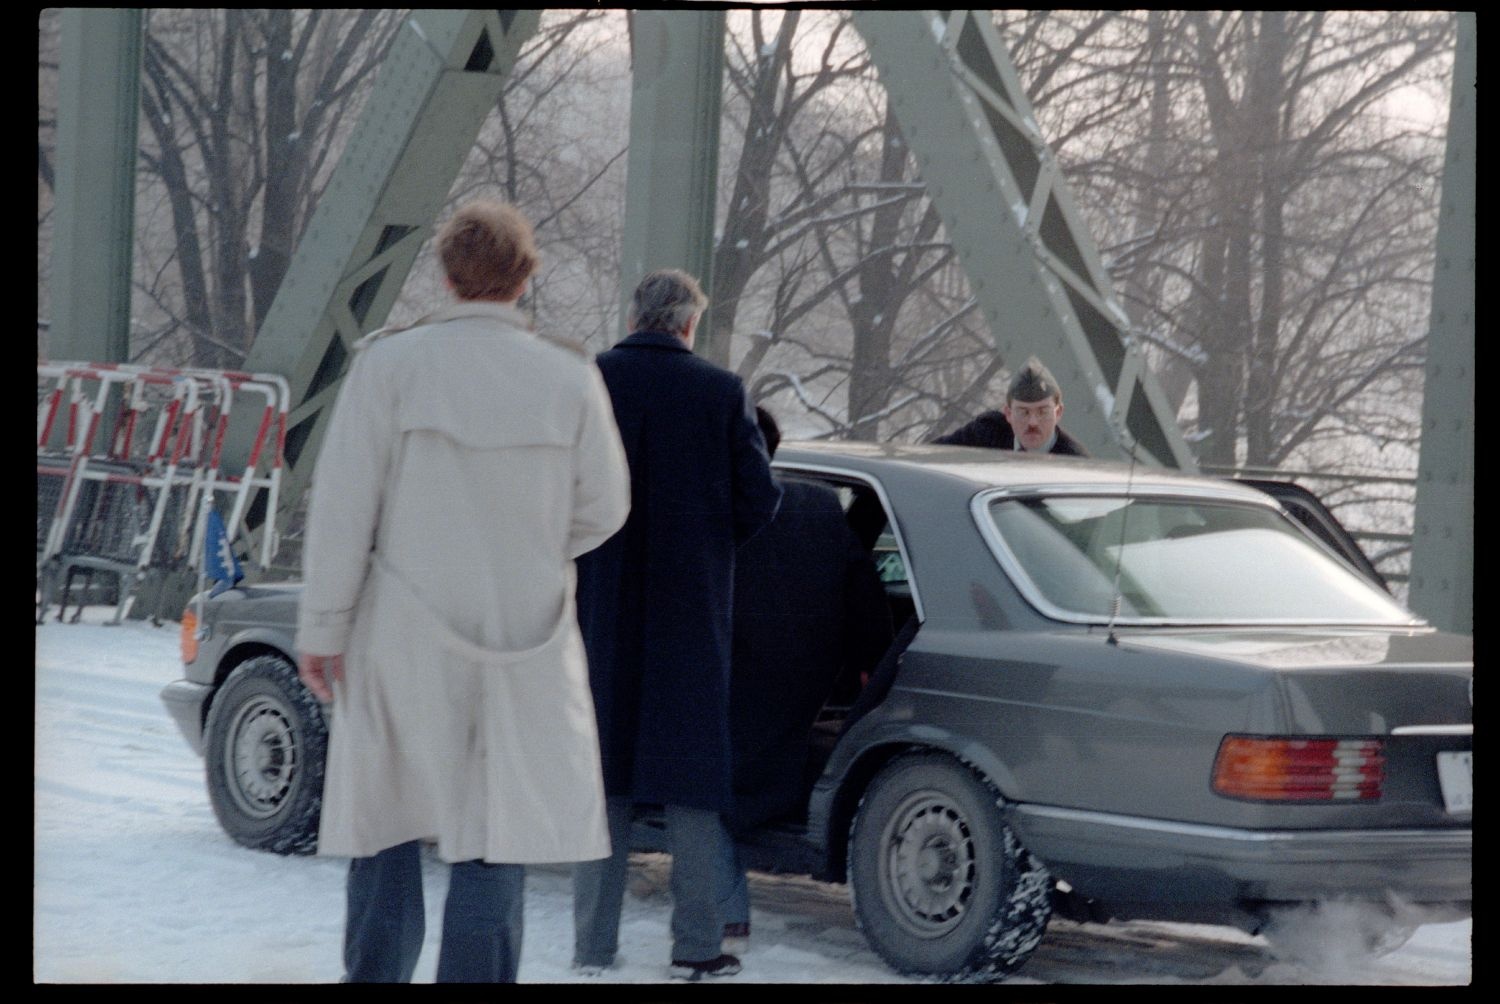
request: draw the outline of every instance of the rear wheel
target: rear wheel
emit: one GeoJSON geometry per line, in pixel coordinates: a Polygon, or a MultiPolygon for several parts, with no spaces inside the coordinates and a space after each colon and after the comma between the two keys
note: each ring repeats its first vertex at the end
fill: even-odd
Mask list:
{"type": "Polygon", "coordinates": [[[933,974],[956,980],[994,981],[1018,969],[1040,942],[1051,912],[1051,875],[1022,847],[1000,816],[998,795],[972,772],[946,755],[928,753],[897,758],[876,776],[861,802],[851,829],[849,854],[850,886],[857,920],[877,953],[896,970],[909,974],[933,974]]]}
{"type": "Polygon", "coordinates": [[[284,854],[311,854],[316,848],[327,742],[326,725],[317,699],[300,683],[294,665],[278,655],[261,655],[243,662],[230,674],[213,699],[206,726],[206,776],[211,805],[224,831],[242,846],[284,854]]]}

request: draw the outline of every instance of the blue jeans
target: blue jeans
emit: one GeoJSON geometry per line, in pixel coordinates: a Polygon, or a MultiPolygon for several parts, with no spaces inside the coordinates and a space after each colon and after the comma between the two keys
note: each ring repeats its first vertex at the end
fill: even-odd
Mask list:
{"type": "MultiPolygon", "coordinates": [[[[411,841],[384,850],[371,857],[351,859],[348,880],[343,982],[410,982],[426,933],[419,842],[411,841]]],[[[524,867],[516,864],[492,864],[476,860],[451,864],[436,979],[445,983],[515,983],[523,936],[524,867]]]]}
{"type": "MultiPolygon", "coordinates": [[[[719,957],[723,925],[718,909],[717,878],[725,831],[717,812],[670,805],[665,807],[667,846],[672,858],[670,885],[673,902],[671,929],[673,940],[672,961],[706,961],[719,957]]],[[[610,797],[606,803],[612,849],[610,858],[580,863],[574,867],[575,965],[610,966],[618,950],[618,933],[628,872],[632,810],[631,799],[610,797]]]]}

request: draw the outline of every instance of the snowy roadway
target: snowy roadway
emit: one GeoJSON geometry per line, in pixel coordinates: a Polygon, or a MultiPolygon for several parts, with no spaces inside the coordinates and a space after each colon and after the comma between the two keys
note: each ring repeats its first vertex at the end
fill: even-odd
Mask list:
{"type": "MultiPolygon", "coordinates": [[[[200,759],[184,744],[157,695],[178,676],[177,624],[102,626],[108,610],[90,607],[79,626],[48,621],[36,630],[34,931],[33,980],[42,983],[322,983],[339,978],[344,861],[283,857],[241,849],[221,833],[207,802],[200,759]]],[[[1471,922],[1424,925],[1406,947],[1378,961],[1360,960],[1345,952],[1325,924],[1308,944],[1312,959],[1295,965],[1273,957],[1264,941],[1229,928],[1155,923],[1076,924],[1054,919],[1039,950],[1010,982],[1020,984],[1469,984],[1471,977],[1471,922]]],[[[856,928],[845,888],[796,877],[752,874],[752,939],[738,983],[910,983],[880,963],[856,928]]],[[[667,858],[637,856],[622,929],[622,966],[608,978],[621,983],[664,982],[668,940],[667,858]]],[[[536,867],[528,872],[522,983],[580,982],[568,967],[572,944],[570,881],[566,869],[536,867]]],[[[415,975],[418,982],[432,981],[446,872],[440,863],[427,861],[427,944],[415,975]]]]}

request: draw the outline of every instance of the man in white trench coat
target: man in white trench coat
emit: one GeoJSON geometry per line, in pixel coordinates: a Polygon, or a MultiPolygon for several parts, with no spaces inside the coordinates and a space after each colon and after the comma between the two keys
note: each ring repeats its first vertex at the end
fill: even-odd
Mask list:
{"type": "Polygon", "coordinates": [[[458,302],[403,330],[384,329],[361,340],[334,408],[320,455],[308,515],[297,642],[301,680],[332,709],[318,853],[351,857],[344,948],[345,982],[409,982],[425,936],[419,844],[428,840],[451,868],[437,972],[439,982],[515,982],[521,949],[524,864],[596,860],[610,855],[595,716],[575,609],[575,559],[619,530],[629,511],[629,474],[609,399],[598,371],[581,348],[536,336],[515,304],[538,262],[530,226],[512,206],[480,201],[462,207],[438,235],[439,256],[458,302]]]}

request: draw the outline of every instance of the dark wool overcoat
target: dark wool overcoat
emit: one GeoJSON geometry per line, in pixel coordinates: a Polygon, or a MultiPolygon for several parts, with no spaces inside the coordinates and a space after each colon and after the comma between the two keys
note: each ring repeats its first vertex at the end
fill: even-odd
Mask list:
{"type": "Polygon", "coordinates": [[[728,709],[735,549],[773,519],[780,497],[749,398],[739,377],[694,355],[679,338],[669,333],[646,331],[634,333],[595,359],[609,392],[630,469],[632,506],[623,529],[579,560],[577,598],[599,728],[606,794],[649,803],[672,804],[724,812],[733,804],[728,709]]]}
{"type": "MultiPolygon", "coordinates": [[[[983,413],[955,431],[933,439],[934,443],[950,445],[973,446],[997,449],[1014,449],[1015,441],[1013,429],[1001,410],[991,410],[983,413]]],[[[1056,430],[1056,440],[1050,452],[1057,455],[1090,456],[1085,447],[1059,426],[1056,430]]]]}
{"type": "Polygon", "coordinates": [[[739,550],[736,566],[731,711],[734,758],[735,807],[726,820],[736,834],[802,808],[811,728],[821,707],[835,689],[850,696],[859,690],[862,675],[872,671],[893,638],[890,610],[872,558],[849,525],[834,490],[798,481],[782,481],[782,504],[774,521],[739,550]]]}

